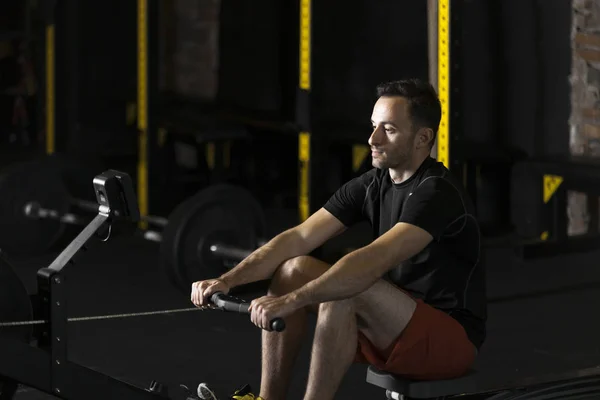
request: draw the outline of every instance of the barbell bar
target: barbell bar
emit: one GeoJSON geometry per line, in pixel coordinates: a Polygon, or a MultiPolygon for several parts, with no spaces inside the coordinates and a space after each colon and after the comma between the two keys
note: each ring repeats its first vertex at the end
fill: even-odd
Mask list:
{"type": "MultiPolygon", "coordinates": [[[[90,222],[90,218],[85,218],[76,214],[67,212],[61,215],[57,210],[47,209],[41,206],[38,202],[33,201],[25,204],[24,213],[28,218],[37,219],[45,219],[45,218],[57,220],[63,223],[83,226],[90,222]]],[[[222,242],[211,242],[198,247],[199,257],[202,257],[202,252],[209,252],[215,257],[221,257],[230,261],[240,261],[250,255],[253,250],[244,249],[222,242]]],[[[155,230],[144,230],[142,236],[144,239],[158,243],[162,242],[162,233],[155,230]]],[[[152,216],[142,217],[142,219],[164,228],[169,223],[167,218],[152,216]]],[[[99,205],[96,203],[79,200],[79,205],[83,204],[86,211],[93,211],[98,212],[99,205]]],[[[259,239],[258,246],[262,246],[267,241],[259,239]]],[[[198,196],[201,198],[206,195],[202,191],[198,196]]]]}
{"type": "MultiPolygon", "coordinates": [[[[74,213],[68,212],[61,214],[56,210],[44,208],[37,201],[32,201],[25,204],[24,209],[25,214],[28,218],[39,219],[48,218],[58,220],[65,223],[76,225],[85,225],[90,221],[74,213]]],[[[92,213],[97,213],[99,209],[99,204],[89,201],[78,199],[72,199],[72,203],[82,210],[92,213]]],[[[169,219],[162,217],[150,215],[145,216],[143,215],[139,218],[151,225],[154,225],[163,228],[167,225],[169,219]]]]}
{"type": "MultiPolygon", "coordinates": [[[[99,205],[95,202],[79,199],[71,198],[71,203],[78,208],[90,212],[97,213],[99,205]]],[[[168,222],[168,219],[163,217],[151,215],[141,215],[140,219],[143,221],[155,226],[162,227],[166,226],[168,222]]]]}
{"type": "Polygon", "coordinates": [[[268,232],[264,211],[254,196],[244,188],[226,184],[220,184],[207,187],[179,204],[169,215],[168,222],[161,234],[160,249],[161,263],[170,281],[188,295],[192,282],[217,277],[224,273],[246,257],[253,251],[267,242],[268,232]]]}
{"type": "MultiPolygon", "coordinates": [[[[44,254],[51,250],[68,234],[74,233],[67,229],[67,225],[79,225],[84,222],[80,213],[74,213],[73,209],[97,213],[99,206],[98,202],[85,200],[71,195],[70,188],[83,196],[87,193],[94,199],[93,177],[88,178],[89,190],[64,180],[70,177],[70,181],[85,181],[86,172],[81,172],[81,177],[73,177],[77,168],[73,167],[69,169],[69,176],[61,169],[64,162],[57,157],[47,157],[10,165],[0,172],[0,219],[2,223],[0,231],[0,248],[10,254],[44,254]]],[[[167,222],[165,218],[153,216],[144,216],[143,220],[154,226],[164,227],[167,222]]],[[[86,171],[90,168],[81,166],[80,171],[86,171]]]]}

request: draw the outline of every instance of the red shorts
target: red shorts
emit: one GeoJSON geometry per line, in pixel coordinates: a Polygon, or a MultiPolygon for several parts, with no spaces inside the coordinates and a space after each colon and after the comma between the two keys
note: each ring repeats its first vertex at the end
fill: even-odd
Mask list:
{"type": "Polygon", "coordinates": [[[426,380],[449,379],[464,375],[475,361],[476,353],[475,347],[469,340],[463,327],[454,319],[445,313],[425,303],[421,300],[416,300],[417,306],[411,319],[405,329],[387,349],[377,349],[359,330],[358,337],[358,347],[355,362],[370,364],[379,369],[414,380],[426,380]]]}

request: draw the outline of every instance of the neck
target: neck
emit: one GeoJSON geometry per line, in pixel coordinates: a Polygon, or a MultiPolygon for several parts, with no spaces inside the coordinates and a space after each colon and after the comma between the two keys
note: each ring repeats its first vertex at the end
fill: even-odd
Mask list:
{"type": "Polygon", "coordinates": [[[423,156],[417,156],[413,157],[406,163],[397,167],[389,169],[389,173],[392,180],[395,184],[401,183],[409,179],[416,171],[429,155],[427,154],[423,156]]]}

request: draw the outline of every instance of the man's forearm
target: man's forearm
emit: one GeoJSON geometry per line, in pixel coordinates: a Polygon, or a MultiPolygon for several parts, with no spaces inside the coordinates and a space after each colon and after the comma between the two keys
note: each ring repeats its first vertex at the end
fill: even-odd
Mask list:
{"type": "Polygon", "coordinates": [[[221,276],[220,278],[225,281],[228,286],[234,287],[270,278],[281,263],[286,260],[303,254],[303,239],[292,229],[281,233],[253,252],[245,259],[234,268],[221,276]]]}
{"type": "Polygon", "coordinates": [[[290,293],[290,296],[302,306],[320,303],[354,297],[367,289],[371,286],[380,278],[379,273],[369,266],[373,264],[373,253],[367,248],[362,248],[348,254],[342,258],[323,274],[318,278],[309,282],[295,291],[290,293]]]}

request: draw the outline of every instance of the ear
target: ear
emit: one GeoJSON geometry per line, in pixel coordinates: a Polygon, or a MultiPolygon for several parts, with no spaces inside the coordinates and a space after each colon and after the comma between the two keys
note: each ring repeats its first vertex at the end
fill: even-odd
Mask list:
{"type": "Polygon", "coordinates": [[[417,148],[421,148],[425,147],[429,148],[434,136],[433,134],[433,130],[430,128],[420,128],[417,132],[416,138],[417,140],[417,148]]]}

